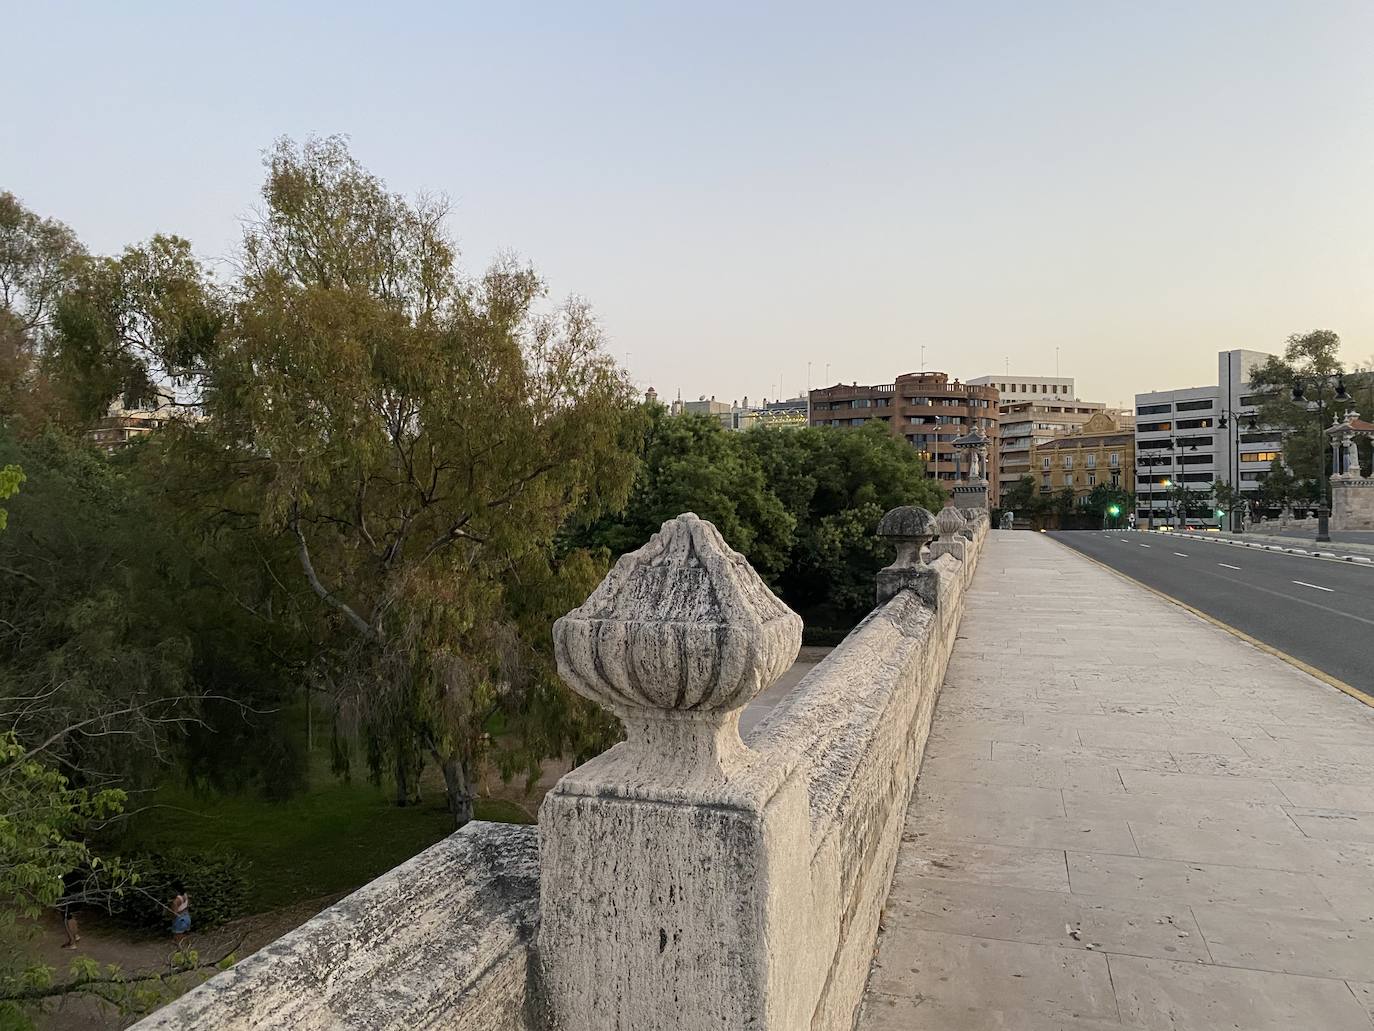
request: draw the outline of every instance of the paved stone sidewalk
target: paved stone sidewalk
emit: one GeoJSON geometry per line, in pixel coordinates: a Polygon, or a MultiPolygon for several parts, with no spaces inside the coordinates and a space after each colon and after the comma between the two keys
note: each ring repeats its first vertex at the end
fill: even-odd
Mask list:
{"type": "Polygon", "coordinates": [[[866,1031],[1106,1031],[1119,1028],[1370,1031],[1374,1026],[1374,710],[1135,586],[1038,533],[1006,531],[992,533],[975,578],[938,707],[899,860],[860,1027],[866,1031]]]}

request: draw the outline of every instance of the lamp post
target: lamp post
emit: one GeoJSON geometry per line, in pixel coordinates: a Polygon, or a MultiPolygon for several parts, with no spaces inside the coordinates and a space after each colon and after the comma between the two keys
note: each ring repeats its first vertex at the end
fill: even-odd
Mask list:
{"type": "MultiPolygon", "coordinates": [[[[1324,387],[1335,379],[1334,400],[1344,401],[1349,399],[1349,393],[1344,383],[1342,373],[1306,377],[1317,389],[1316,405],[1317,409],[1319,432],[1317,436],[1317,470],[1319,485],[1317,542],[1329,542],[1330,483],[1326,471],[1326,443],[1322,432],[1326,426],[1326,400],[1324,387]]],[[[1304,387],[1304,378],[1298,378],[1292,389],[1292,401],[1307,403],[1309,411],[1311,402],[1307,402],[1304,387]]]]}
{"type": "Polygon", "coordinates": [[[1155,486],[1162,486],[1166,489],[1165,502],[1165,519],[1168,519],[1170,505],[1167,492],[1173,485],[1172,475],[1174,442],[1172,437],[1156,442],[1151,442],[1149,450],[1156,453],[1144,459],[1151,471],[1149,475],[1151,490],[1150,494],[1151,528],[1153,529],[1156,522],[1154,515],[1155,486]],[[1157,453],[1166,450],[1169,454],[1169,473],[1162,484],[1156,484],[1154,468],[1162,462],[1157,453]]]}
{"type": "Polygon", "coordinates": [[[1243,502],[1240,483],[1239,435],[1242,419],[1246,419],[1246,430],[1255,431],[1260,427],[1256,413],[1247,414],[1226,407],[1220,412],[1217,423],[1217,429],[1228,430],[1228,419],[1231,424],[1228,442],[1228,474],[1232,491],[1232,497],[1229,513],[1232,533],[1242,533],[1241,520],[1236,518],[1238,510],[1237,501],[1243,502]]]}

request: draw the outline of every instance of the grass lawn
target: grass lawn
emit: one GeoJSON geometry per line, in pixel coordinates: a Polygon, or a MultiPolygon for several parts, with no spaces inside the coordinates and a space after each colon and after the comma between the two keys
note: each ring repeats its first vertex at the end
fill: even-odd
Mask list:
{"type": "MultiPolygon", "coordinates": [[[[157,807],[137,814],[118,848],[123,852],[177,848],[201,851],[234,851],[248,860],[251,886],[250,912],[262,912],[305,899],[352,890],[423,850],[451,832],[451,821],[444,807],[442,790],[426,783],[424,804],[400,809],[390,803],[390,793],[367,783],[341,783],[329,777],[315,777],[317,786],[286,802],[273,802],[254,796],[202,796],[185,789],[164,786],[151,801],[157,807]]],[[[477,819],[528,824],[529,816],[518,806],[502,800],[483,800],[476,802],[477,819]]]]}

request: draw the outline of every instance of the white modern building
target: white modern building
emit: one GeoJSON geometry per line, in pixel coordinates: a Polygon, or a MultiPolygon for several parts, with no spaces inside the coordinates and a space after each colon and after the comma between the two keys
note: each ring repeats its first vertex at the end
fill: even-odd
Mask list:
{"type": "Polygon", "coordinates": [[[1055,400],[1060,401],[1076,398],[1074,378],[1018,375],[1009,373],[1001,375],[988,375],[968,380],[969,385],[993,387],[998,390],[1000,402],[1017,401],[1039,401],[1055,400]]]}
{"type": "MultiPolygon", "coordinates": [[[[1282,448],[1279,433],[1259,426],[1255,417],[1260,399],[1249,387],[1250,372],[1269,358],[1268,353],[1241,349],[1219,352],[1217,384],[1141,393],[1136,394],[1136,478],[1137,518],[1146,526],[1177,524],[1177,506],[1169,494],[1177,484],[1199,495],[1209,495],[1216,483],[1238,484],[1242,491],[1253,494],[1282,448]]],[[[1216,526],[1219,521],[1200,497],[1197,509],[1189,515],[1190,526],[1216,526]]]]}

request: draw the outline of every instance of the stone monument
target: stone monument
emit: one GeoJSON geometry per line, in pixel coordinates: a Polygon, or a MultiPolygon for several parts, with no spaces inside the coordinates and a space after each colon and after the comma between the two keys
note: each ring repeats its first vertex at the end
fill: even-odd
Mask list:
{"type": "Polygon", "coordinates": [[[1361,420],[1352,408],[1344,418],[1324,431],[1331,442],[1333,453],[1333,474],[1330,481],[1332,505],[1331,510],[1331,529],[1337,531],[1374,530],[1374,477],[1362,476],[1358,454],[1357,437],[1374,438],[1374,424],[1361,420]]]}
{"type": "Polygon", "coordinates": [[[955,438],[951,443],[956,451],[956,465],[960,467],[959,479],[952,488],[955,505],[961,509],[976,508],[986,509],[988,505],[988,474],[990,470],[989,451],[990,439],[976,427],[968,434],[955,438]],[[966,461],[969,473],[967,478],[963,477],[962,466],[966,461]]]}

